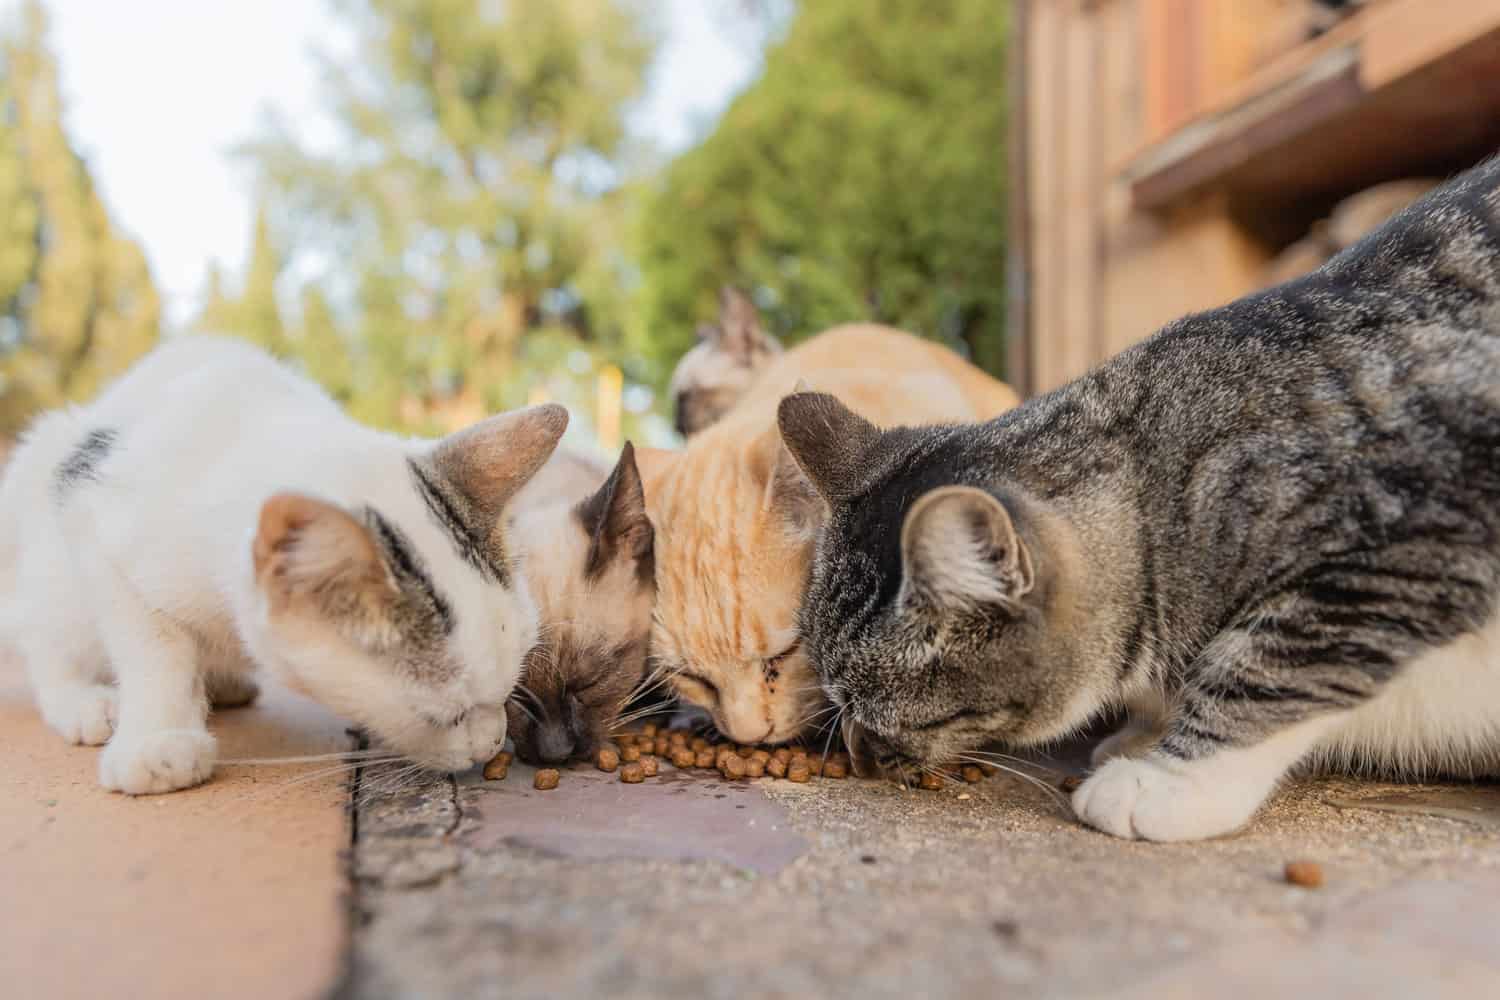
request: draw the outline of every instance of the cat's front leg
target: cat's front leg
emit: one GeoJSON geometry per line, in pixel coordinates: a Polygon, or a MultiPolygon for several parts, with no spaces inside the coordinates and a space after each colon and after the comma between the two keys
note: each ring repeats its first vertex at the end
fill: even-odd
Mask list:
{"type": "Polygon", "coordinates": [[[216,743],[206,727],[208,701],[203,679],[198,669],[196,644],[189,633],[139,607],[115,607],[106,617],[104,631],[118,678],[120,694],[119,720],[114,735],[100,756],[99,779],[106,788],[132,795],[164,793],[203,783],[211,776],[216,756],[216,743]]]}
{"type": "MultiPolygon", "coordinates": [[[[1160,841],[1182,841],[1203,839],[1230,833],[1246,824],[1280,781],[1339,720],[1342,713],[1304,720],[1254,745],[1219,749],[1201,756],[1183,757],[1164,749],[1161,743],[1140,757],[1114,757],[1103,764],[1072,795],[1074,813],[1086,824],[1121,838],[1160,841]]],[[[1164,742],[1172,738],[1170,728],[1164,742]]]]}

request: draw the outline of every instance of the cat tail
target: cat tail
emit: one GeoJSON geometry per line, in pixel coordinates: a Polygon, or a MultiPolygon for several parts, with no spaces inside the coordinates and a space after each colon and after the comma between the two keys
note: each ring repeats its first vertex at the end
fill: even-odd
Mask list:
{"type": "Polygon", "coordinates": [[[17,605],[15,589],[22,536],[38,523],[32,512],[46,509],[53,501],[52,491],[59,467],[84,436],[83,423],[75,409],[67,407],[45,413],[35,419],[23,434],[5,462],[0,482],[0,633],[10,632],[8,618],[17,605]]]}

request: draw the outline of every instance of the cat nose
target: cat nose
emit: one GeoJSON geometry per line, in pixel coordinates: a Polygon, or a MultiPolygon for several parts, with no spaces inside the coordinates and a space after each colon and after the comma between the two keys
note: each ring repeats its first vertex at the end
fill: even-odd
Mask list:
{"type": "Polygon", "coordinates": [[[538,757],[544,763],[563,763],[571,758],[576,748],[576,742],[572,733],[565,727],[559,724],[546,724],[539,728],[536,739],[538,757]]]}

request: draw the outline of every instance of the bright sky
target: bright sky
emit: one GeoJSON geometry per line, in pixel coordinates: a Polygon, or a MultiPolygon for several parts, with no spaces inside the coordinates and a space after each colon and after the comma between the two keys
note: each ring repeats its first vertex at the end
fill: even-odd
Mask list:
{"type": "MultiPolygon", "coordinates": [[[[317,70],[310,52],[336,47],[341,34],[322,0],[45,0],[53,20],[52,45],[60,56],[69,133],[88,161],[115,220],[143,243],[174,322],[189,317],[202,290],[206,265],[217,258],[230,271],[239,267],[250,239],[251,175],[229,152],[253,133],[265,110],[273,107],[300,132],[316,139],[319,131],[317,70]]],[[[648,97],[636,117],[637,127],[669,149],[680,149],[694,140],[756,69],[752,48],[725,38],[712,13],[724,0],[657,0],[668,32],[648,97]]],[[[20,0],[0,0],[0,16],[12,16],[20,0]]]]}

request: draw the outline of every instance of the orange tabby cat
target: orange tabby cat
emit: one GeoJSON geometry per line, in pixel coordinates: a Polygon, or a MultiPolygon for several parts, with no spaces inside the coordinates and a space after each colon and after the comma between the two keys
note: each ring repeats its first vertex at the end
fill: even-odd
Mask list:
{"type": "Polygon", "coordinates": [[[833,328],[774,360],[730,413],[692,438],[684,452],[638,451],[649,514],[654,525],[657,593],[651,651],[685,700],[708,710],[722,733],[741,743],[785,743],[821,723],[825,702],[809,663],[798,649],[795,619],[824,506],[781,443],[776,420],[776,404],[803,381],[815,390],[832,393],[865,417],[882,425],[957,422],[987,419],[1017,404],[1013,390],[937,345],[886,327],[859,325],[833,328]]]}

